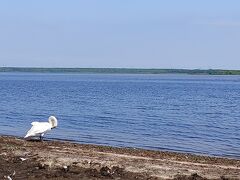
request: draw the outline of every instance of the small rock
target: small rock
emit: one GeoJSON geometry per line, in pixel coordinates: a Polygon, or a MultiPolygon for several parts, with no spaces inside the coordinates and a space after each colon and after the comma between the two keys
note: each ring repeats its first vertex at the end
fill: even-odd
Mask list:
{"type": "Polygon", "coordinates": [[[68,166],[63,166],[64,171],[66,172],[70,169],[69,168],[68,166]]]}
{"type": "Polygon", "coordinates": [[[200,180],[204,179],[204,178],[200,176],[196,173],[193,173],[191,176],[192,179],[196,180],[200,180]]]}
{"type": "Polygon", "coordinates": [[[28,160],[25,158],[20,158],[21,162],[22,161],[28,160]]]}
{"type": "Polygon", "coordinates": [[[117,166],[113,166],[111,172],[112,170],[112,174],[115,175],[120,176],[124,174],[124,169],[117,166]]]}
{"type": "Polygon", "coordinates": [[[49,166],[43,163],[39,163],[38,165],[39,169],[47,169],[49,166]]]}
{"type": "Polygon", "coordinates": [[[107,167],[102,167],[100,170],[100,174],[103,176],[111,176],[111,170],[106,166],[107,167]]]}
{"type": "Polygon", "coordinates": [[[81,171],[81,167],[74,165],[69,167],[69,171],[70,173],[79,174],[81,171]]]}
{"type": "Polygon", "coordinates": [[[0,154],[2,157],[2,155],[5,156],[8,154],[4,152],[0,154]]]}

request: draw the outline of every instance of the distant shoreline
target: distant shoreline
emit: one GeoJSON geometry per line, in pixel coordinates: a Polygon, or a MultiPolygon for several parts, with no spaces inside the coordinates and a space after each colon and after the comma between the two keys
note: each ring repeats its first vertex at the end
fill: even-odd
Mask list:
{"type": "Polygon", "coordinates": [[[34,73],[77,73],[81,74],[85,73],[102,74],[179,74],[200,75],[240,75],[240,70],[233,70],[213,69],[209,69],[205,70],[199,69],[148,69],[128,68],[37,68],[31,67],[33,68],[23,67],[0,67],[0,72],[13,72],[34,73]]]}

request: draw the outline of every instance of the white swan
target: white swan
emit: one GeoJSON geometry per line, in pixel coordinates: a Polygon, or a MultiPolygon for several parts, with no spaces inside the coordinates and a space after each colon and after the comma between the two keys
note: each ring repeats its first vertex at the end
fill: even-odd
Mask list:
{"type": "Polygon", "coordinates": [[[46,132],[47,132],[56,127],[57,127],[58,123],[56,117],[52,116],[50,116],[48,120],[50,122],[32,122],[31,124],[32,126],[30,130],[29,130],[24,138],[27,138],[39,136],[41,141],[43,136],[46,132]]]}

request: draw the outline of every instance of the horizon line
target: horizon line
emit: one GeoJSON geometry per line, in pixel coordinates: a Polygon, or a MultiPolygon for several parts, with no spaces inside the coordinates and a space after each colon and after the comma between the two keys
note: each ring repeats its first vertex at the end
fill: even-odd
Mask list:
{"type": "Polygon", "coordinates": [[[210,70],[216,70],[233,71],[240,71],[240,69],[232,69],[214,68],[152,68],[134,67],[42,67],[30,66],[32,67],[24,66],[0,66],[1,70],[3,68],[14,68],[19,69],[23,68],[28,69],[127,69],[132,70],[130,69],[139,70],[199,70],[203,71],[210,70]]]}

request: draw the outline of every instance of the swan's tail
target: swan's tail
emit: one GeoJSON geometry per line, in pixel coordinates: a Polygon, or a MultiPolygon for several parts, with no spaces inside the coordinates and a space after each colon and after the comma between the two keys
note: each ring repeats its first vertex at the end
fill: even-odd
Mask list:
{"type": "Polygon", "coordinates": [[[25,138],[25,139],[29,137],[29,134],[26,134],[24,138],[25,138]]]}

